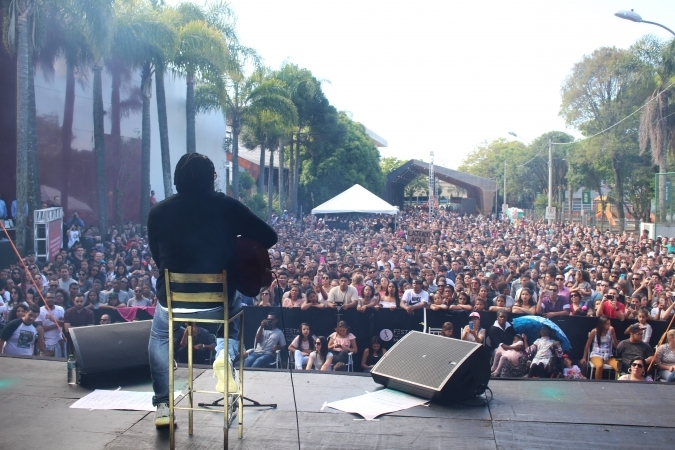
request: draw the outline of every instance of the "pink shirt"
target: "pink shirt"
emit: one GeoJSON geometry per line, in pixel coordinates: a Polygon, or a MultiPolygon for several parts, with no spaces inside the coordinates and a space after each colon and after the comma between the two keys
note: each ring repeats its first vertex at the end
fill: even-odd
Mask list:
{"type": "Polygon", "coordinates": [[[337,332],[333,332],[328,338],[332,338],[336,346],[343,347],[348,345],[351,346],[351,340],[355,340],[356,339],[354,335],[350,333],[345,337],[344,338],[337,335],[337,332]]]}

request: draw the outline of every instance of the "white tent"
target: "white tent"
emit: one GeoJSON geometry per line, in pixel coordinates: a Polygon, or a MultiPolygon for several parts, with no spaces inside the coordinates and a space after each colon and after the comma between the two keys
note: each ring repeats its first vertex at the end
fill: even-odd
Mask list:
{"type": "Polygon", "coordinates": [[[343,213],[352,212],[363,213],[386,214],[394,215],[398,213],[398,208],[388,203],[358,184],[356,184],[340,194],[318,206],[312,210],[312,215],[322,214],[343,213]]]}

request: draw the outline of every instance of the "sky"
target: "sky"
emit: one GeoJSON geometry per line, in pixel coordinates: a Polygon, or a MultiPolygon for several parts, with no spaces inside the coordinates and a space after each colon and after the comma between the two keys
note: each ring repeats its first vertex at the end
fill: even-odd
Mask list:
{"type": "Polygon", "coordinates": [[[515,139],[507,133],[512,130],[527,143],[548,131],[564,131],[579,137],[579,133],[567,127],[558,114],[561,102],[560,89],[575,63],[598,48],[608,46],[626,48],[647,33],[668,40],[672,35],[656,26],[619,19],[613,13],[632,8],[646,20],[659,22],[675,30],[675,11],[672,0],[537,0],[447,2],[420,0],[408,3],[379,0],[340,1],[306,0],[231,0],[230,4],[238,17],[237,28],[241,43],[256,49],[270,68],[277,69],[285,60],[308,69],[323,82],[323,89],[328,99],[337,109],[351,113],[352,117],[388,141],[388,147],[380,149],[381,155],[429,160],[431,151],[435,151],[435,163],[457,169],[465,156],[481,143],[499,138],[515,139]]]}

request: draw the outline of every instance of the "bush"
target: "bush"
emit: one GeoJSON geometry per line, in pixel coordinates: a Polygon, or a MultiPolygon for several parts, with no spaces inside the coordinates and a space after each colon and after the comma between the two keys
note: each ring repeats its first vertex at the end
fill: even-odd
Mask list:
{"type": "Polygon", "coordinates": [[[265,199],[262,194],[255,194],[244,200],[244,204],[253,212],[262,219],[266,220],[267,203],[265,199]]]}

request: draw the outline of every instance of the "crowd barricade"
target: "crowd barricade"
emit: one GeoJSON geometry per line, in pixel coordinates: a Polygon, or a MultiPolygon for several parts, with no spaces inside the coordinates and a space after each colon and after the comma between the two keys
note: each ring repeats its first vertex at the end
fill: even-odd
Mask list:
{"type": "MultiPolygon", "coordinates": [[[[413,315],[401,309],[391,310],[386,309],[378,310],[371,309],[363,313],[353,309],[342,311],[335,309],[311,309],[303,311],[299,308],[261,307],[245,307],[244,337],[246,348],[252,348],[257,329],[270,312],[275,313],[278,320],[277,327],[283,331],[288,345],[299,333],[301,323],[308,323],[314,335],[327,337],[335,331],[338,321],[343,320],[347,322],[351,332],[356,338],[359,350],[355,358],[355,370],[360,371],[360,354],[368,346],[373,335],[380,337],[383,347],[389,348],[410,331],[424,331],[424,310],[415,310],[413,315]]],[[[597,325],[597,317],[560,316],[551,319],[567,336],[571,344],[570,357],[576,360],[581,359],[589,332],[597,325]]],[[[436,311],[426,310],[426,327],[440,328],[445,322],[451,322],[454,326],[455,337],[460,338],[462,329],[468,322],[468,311],[436,311]]],[[[669,321],[648,321],[652,328],[651,347],[656,346],[668,325],[669,321]]],[[[630,336],[624,334],[627,327],[637,320],[626,320],[610,319],[619,341],[626,339],[630,336]]],[[[481,327],[487,330],[493,325],[496,319],[496,312],[481,312],[481,327]]],[[[95,310],[96,323],[100,323],[100,315],[110,314],[112,322],[124,321],[117,311],[109,309],[103,310],[95,310]]],[[[147,311],[139,310],[135,320],[148,320],[153,318],[147,311]]],[[[509,321],[518,316],[511,315],[509,321]]],[[[209,330],[215,334],[216,330],[209,330]]]]}

